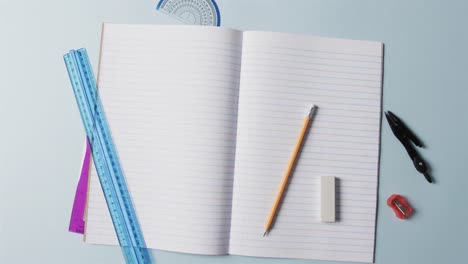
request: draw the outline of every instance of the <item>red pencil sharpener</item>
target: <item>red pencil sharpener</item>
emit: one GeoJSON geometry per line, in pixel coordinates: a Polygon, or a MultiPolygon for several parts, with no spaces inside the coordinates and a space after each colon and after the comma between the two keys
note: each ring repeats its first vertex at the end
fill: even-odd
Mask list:
{"type": "Polygon", "coordinates": [[[406,201],[403,196],[396,194],[392,194],[387,200],[387,205],[392,208],[392,209],[397,217],[401,219],[405,219],[405,218],[409,217],[413,210],[406,201]]]}

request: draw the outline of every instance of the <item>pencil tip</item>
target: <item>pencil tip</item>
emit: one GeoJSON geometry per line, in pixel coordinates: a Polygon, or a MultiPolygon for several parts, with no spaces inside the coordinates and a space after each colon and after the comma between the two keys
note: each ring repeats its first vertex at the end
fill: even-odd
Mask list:
{"type": "Polygon", "coordinates": [[[318,107],[314,104],[311,108],[309,114],[309,118],[312,118],[316,111],[318,107]]]}
{"type": "Polygon", "coordinates": [[[263,235],[264,238],[268,233],[268,231],[265,231],[263,235]]]}
{"type": "Polygon", "coordinates": [[[422,174],[424,175],[426,179],[429,183],[433,183],[433,181],[429,174],[427,173],[422,174]]]}

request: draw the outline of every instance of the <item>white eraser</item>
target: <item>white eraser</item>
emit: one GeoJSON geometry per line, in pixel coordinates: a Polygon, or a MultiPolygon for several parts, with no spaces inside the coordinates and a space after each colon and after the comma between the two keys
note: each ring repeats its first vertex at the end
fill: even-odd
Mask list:
{"type": "Polygon", "coordinates": [[[335,222],[335,177],[331,176],[322,176],[321,179],[321,222],[335,222]]]}

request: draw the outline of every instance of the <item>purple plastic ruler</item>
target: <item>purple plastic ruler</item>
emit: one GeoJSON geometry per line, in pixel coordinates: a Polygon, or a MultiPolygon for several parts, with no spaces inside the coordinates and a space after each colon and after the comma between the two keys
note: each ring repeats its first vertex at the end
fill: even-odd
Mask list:
{"type": "Polygon", "coordinates": [[[91,157],[90,148],[88,140],[86,140],[86,147],[84,159],[82,165],[80,177],[78,183],[76,190],[73,207],[70,220],[69,231],[75,233],[84,234],[84,229],[85,225],[84,216],[86,204],[88,187],[88,183],[90,162],[91,157]]]}

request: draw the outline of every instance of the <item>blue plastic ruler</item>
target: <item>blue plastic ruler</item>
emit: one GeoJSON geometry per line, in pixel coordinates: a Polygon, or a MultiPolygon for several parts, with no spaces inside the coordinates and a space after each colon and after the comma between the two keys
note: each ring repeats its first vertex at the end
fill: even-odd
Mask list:
{"type": "Polygon", "coordinates": [[[88,139],[90,143],[94,162],[102,188],[114,226],[117,236],[127,263],[138,264],[154,263],[150,250],[146,248],[144,239],[126,183],[124,176],[105,116],[102,104],[99,98],[95,78],[85,49],[79,50],[73,50],[64,55],[65,62],[78,106],[88,139]]]}
{"type": "Polygon", "coordinates": [[[160,0],[157,5],[156,9],[160,11],[176,18],[187,24],[204,25],[216,26],[220,26],[220,14],[218,6],[214,0],[160,0]]]}

